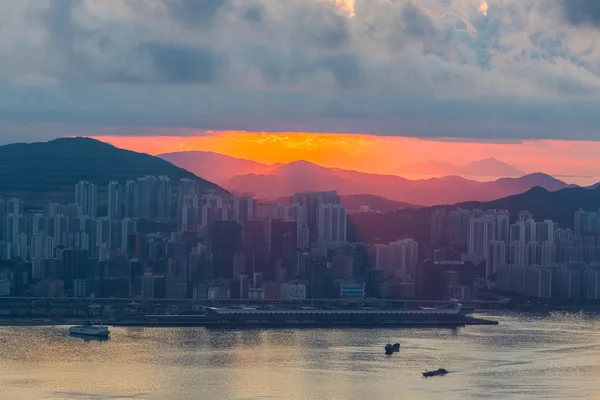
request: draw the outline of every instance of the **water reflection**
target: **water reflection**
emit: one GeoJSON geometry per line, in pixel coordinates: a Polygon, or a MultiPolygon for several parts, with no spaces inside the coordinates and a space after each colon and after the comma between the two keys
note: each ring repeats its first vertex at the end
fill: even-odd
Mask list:
{"type": "Polygon", "coordinates": [[[69,333],[70,337],[82,340],[85,342],[95,341],[98,342],[104,342],[110,340],[110,338],[108,337],[104,337],[85,335],[77,334],[73,333],[69,333]]]}
{"type": "Polygon", "coordinates": [[[193,328],[170,329],[152,328],[113,328],[110,341],[68,336],[68,327],[0,327],[0,384],[3,389],[1,398],[109,398],[247,399],[268,397],[292,399],[387,399],[391,398],[424,399],[442,397],[446,400],[461,399],[528,399],[544,397],[565,398],[596,398],[600,385],[596,378],[600,372],[600,317],[588,314],[553,313],[546,315],[505,313],[492,316],[501,321],[499,326],[468,327],[456,329],[267,329],[233,330],[193,328]],[[449,375],[427,380],[422,378],[421,372],[442,367],[449,371],[449,375]],[[401,351],[387,358],[382,347],[389,341],[401,343],[401,351]]]}

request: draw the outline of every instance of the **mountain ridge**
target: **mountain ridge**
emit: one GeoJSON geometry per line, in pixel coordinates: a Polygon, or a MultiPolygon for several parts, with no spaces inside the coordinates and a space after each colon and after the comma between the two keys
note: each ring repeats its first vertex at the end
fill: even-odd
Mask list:
{"type": "MultiPolygon", "coordinates": [[[[551,190],[556,190],[568,187],[566,183],[543,173],[537,173],[516,177],[502,178],[488,182],[481,182],[456,175],[444,176],[439,178],[411,179],[391,174],[374,174],[337,168],[329,168],[304,160],[268,165],[213,153],[201,152],[186,152],[185,161],[175,153],[160,155],[174,162],[218,183],[229,190],[241,193],[251,193],[260,198],[273,199],[288,196],[296,192],[337,190],[341,195],[371,194],[394,201],[423,206],[458,203],[470,200],[488,201],[523,192],[535,186],[543,186],[551,190]],[[203,170],[209,175],[202,175],[203,170]],[[216,160],[211,163],[206,160],[216,160]]],[[[480,161],[486,162],[497,159],[489,158],[480,161]]]]}
{"type": "Polygon", "coordinates": [[[480,182],[460,177],[449,177],[412,180],[392,175],[380,175],[340,169],[330,169],[305,163],[294,165],[292,169],[278,169],[266,174],[249,174],[235,176],[222,183],[225,188],[245,193],[252,193],[259,197],[273,199],[290,195],[295,192],[336,190],[344,195],[367,193],[379,196],[391,200],[426,206],[460,203],[469,200],[488,201],[514,194],[521,193],[535,186],[542,186],[552,191],[568,187],[566,183],[545,174],[537,173],[518,178],[503,178],[489,182],[480,182]],[[296,167],[306,165],[310,168],[298,169],[296,167]]]}
{"type": "Polygon", "coordinates": [[[58,138],[47,142],[23,143],[16,143],[0,146],[0,197],[20,197],[30,206],[39,206],[51,202],[72,202],[74,197],[74,185],[82,179],[103,186],[112,180],[121,182],[149,175],[162,175],[169,176],[173,182],[185,178],[198,181],[201,189],[208,190],[224,191],[221,187],[167,161],[147,154],[121,149],[108,143],[85,137],[58,138]]]}
{"type": "Polygon", "coordinates": [[[393,170],[393,174],[417,176],[420,175],[426,176],[439,175],[453,175],[468,176],[491,177],[519,177],[527,174],[511,165],[493,157],[489,157],[480,160],[476,160],[463,165],[454,164],[449,162],[440,162],[435,160],[406,164],[398,168],[393,170]]]}

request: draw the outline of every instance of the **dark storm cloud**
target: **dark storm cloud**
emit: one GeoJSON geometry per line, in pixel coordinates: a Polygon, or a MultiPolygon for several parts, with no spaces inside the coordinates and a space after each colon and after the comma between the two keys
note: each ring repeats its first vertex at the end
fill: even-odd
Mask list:
{"type": "Polygon", "coordinates": [[[84,34],[83,29],[76,24],[73,20],[72,13],[74,8],[82,3],[80,0],[51,0],[48,8],[42,15],[42,21],[48,31],[49,41],[49,51],[50,55],[56,64],[55,68],[73,69],[81,61],[74,49],[74,44],[77,37],[84,34]]]}
{"type": "Polygon", "coordinates": [[[258,23],[262,22],[263,18],[264,18],[263,15],[265,11],[263,6],[259,5],[251,5],[245,9],[242,15],[242,18],[247,21],[251,22],[258,23]]]}
{"type": "Polygon", "coordinates": [[[567,21],[577,26],[584,25],[600,26],[600,0],[559,0],[564,11],[567,21]]]}
{"type": "Polygon", "coordinates": [[[363,87],[366,82],[366,73],[362,63],[356,55],[352,54],[341,54],[343,55],[330,56],[320,62],[324,67],[330,71],[338,85],[345,89],[351,89],[363,87]]]}
{"type": "Polygon", "coordinates": [[[147,43],[140,46],[140,50],[148,55],[151,59],[160,83],[177,84],[207,84],[216,83],[226,67],[227,64],[226,59],[212,51],[210,48],[201,48],[189,47],[176,44],[147,43]]]}
{"type": "Polygon", "coordinates": [[[0,14],[0,88],[0,121],[18,118],[23,125],[28,121],[60,123],[177,126],[211,129],[334,131],[361,131],[384,135],[487,137],[597,137],[596,128],[600,122],[597,110],[600,99],[600,52],[596,51],[600,30],[575,30],[571,26],[600,25],[600,0],[492,0],[486,15],[477,10],[482,0],[357,0],[354,10],[341,9],[334,0],[126,0],[95,1],[71,0],[22,1],[10,0],[0,14]],[[552,99],[551,105],[535,105],[538,99],[552,99]]]}
{"type": "Polygon", "coordinates": [[[432,20],[427,16],[414,4],[410,1],[404,8],[402,12],[401,19],[403,23],[404,33],[412,37],[421,38],[427,38],[437,34],[438,31],[434,25],[432,20]]]}
{"type": "Polygon", "coordinates": [[[169,0],[166,4],[169,10],[170,15],[176,20],[191,28],[203,28],[211,24],[223,7],[227,6],[228,0],[169,0]]]}

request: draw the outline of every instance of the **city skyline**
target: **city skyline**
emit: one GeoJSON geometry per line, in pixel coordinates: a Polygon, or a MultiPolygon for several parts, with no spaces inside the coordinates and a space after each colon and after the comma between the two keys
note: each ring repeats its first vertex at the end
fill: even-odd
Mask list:
{"type": "Polygon", "coordinates": [[[600,0],[3,0],[0,20],[0,384],[3,398],[333,399],[598,398],[600,363],[600,49],[600,0]]]}

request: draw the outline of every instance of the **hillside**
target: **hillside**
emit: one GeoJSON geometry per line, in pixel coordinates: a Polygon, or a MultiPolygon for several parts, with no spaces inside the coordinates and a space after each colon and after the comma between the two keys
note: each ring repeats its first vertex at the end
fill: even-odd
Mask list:
{"type": "MultiPolygon", "coordinates": [[[[536,220],[552,219],[564,228],[573,228],[574,222],[574,212],[580,208],[589,211],[594,211],[600,209],[600,187],[595,189],[583,188],[567,188],[552,192],[540,187],[535,187],[524,193],[503,198],[488,202],[467,202],[444,207],[452,208],[457,207],[468,209],[486,209],[509,210],[512,222],[516,219],[518,213],[523,210],[528,210],[532,212],[536,220]]],[[[404,237],[415,238],[420,244],[425,245],[429,244],[429,237],[430,217],[433,207],[426,208],[397,210],[378,214],[367,213],[350,215],[348,226],[349,241],[361,241],[373,243],[384,243],[404,237]]]]}
{"type": "Polygon", "coordinates": [[[183,178],[193,179],[200,182],[201,188],[205,190],[211,189],[222,190],[220,187],[166,161],[146,154],[120,149],[109,144],[92,139],[79,137],[57,139],[52,141],[27,144],[21,143],[0,146],[0,197],[16,196],[24,200],[28,206],[40,206],[50,202],[73,202],[74,185],[81,180],[86,180],[103,186],[112,180],[123,183],[127,180],[150,175],[162,175],[169,176],[173,182],[183,178]]]}
{"type": "Polygon", "coordinates": [[[568,188],[552,192],[540,187],[536,187],[526,192],[521,194],[499,199],[489,202],[467,202],[456,205],[459,207],[470,209],[504,209],[509,211],[514,218],[520,210],[527,210],[531,211],[537,220],[552,219],[563,227],[572,227],[573,224],[574,212],[580,208],[589,211],[595,211],[600,209],[600,188],[591,189],[585,188],[568,188]]]}
{"type": "Polygon", "coordinates": [[[236,175],[254,173],[265,173],[272,167],[267,165],[248,160],[236,158],[218,153],[199,151],[184,151],[186,152],[165,153],[156,156],[187,170],[212,182],[219,183],[236,175]]]}

